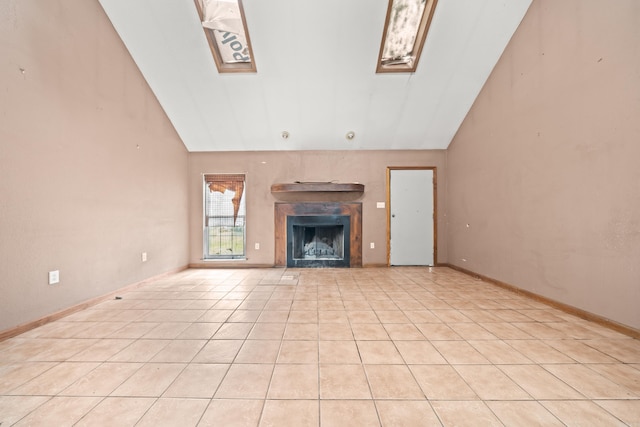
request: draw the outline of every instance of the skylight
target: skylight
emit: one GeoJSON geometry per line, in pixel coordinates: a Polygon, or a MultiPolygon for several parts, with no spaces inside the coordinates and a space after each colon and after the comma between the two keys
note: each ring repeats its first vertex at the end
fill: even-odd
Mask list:
{"type": "Polygon", "coordinates": [[[376,72],[380,73],[387,72],[415,72],[417,65],[435,8],[437,0],[389,0],[389,3],[378,63],[376,72]]]}
{"type": "Polygon", "coordinates": [[[231,72],[256,72],[256,67],[253,58],[249,35],[242,5],[242,0],[195,0],[197,10],[217,67],[220,73],[231,72]]]}

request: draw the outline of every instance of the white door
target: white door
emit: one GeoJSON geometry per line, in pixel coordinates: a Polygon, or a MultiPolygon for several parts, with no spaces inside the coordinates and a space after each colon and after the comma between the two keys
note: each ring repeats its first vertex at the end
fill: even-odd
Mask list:
{"type": "Polygon", "coordinates": [[[396,266],[407,265],[434,265],[434,171],[430,169],[389,169],[389,181],[390,245],[389,263],[396,266]]]}

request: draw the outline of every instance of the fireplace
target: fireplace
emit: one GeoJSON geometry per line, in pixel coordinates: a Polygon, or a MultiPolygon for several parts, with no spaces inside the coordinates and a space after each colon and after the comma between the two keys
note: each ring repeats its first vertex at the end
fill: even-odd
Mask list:
{"type": "Polygon", "coordinates": [[[350,215],[322,215],[304,216],[292,215],[287,217],[287,267],[350,267],[350,215]]]}
{"type": "Polygon", "coordinates": [[[276,266],[299,267],[362,267],[362,246],[361,242],[362,228],[361,214],[362,210],[361,203],[321,202],[303,202],[299,203],[275,203],[275,262],[276,266]]]}

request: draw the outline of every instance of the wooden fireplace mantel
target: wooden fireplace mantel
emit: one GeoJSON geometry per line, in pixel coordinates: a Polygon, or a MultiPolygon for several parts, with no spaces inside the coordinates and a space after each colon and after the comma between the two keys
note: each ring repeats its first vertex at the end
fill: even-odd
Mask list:
{"type": "Polygon", "coordinates": [[[322,182],[296,182],[292,183],[276,183],[271,186],[271,193],[288,193],[311,192],[355,192],[360,193],[364,192],[364,185],[357,183],[344,183],[322,182]]]}

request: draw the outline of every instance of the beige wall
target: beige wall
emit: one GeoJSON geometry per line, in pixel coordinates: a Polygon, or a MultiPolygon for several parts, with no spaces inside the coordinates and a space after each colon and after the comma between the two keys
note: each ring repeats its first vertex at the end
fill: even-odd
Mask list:
{"type": "MultiPolygon", "coordinates": [[[[376,202],[386,202],[386,168],[392,166],[436,166],[439,187],[444,189],[445,152],[440,150],[422,151],[329,151],[193,153],[189,157],[190,225],[190,263],[195,264],[202,263],[202,200],[203,194],[202,173],[245,173],[247,184],[247,260],[232,263],[231,265],[274,265],[274,203],[278,200],[269,192],[273,183],[288,183],[296,181],[319,181],[358,182],[365,185],[364,195],[356,200],[363,203],[363,266],[387,264],[386,243],[387,239],[386,220],[386,210],[376,208],[376,202]],[[260,250],[254,250],[255,243],[260,243],[260,250]],[[375,249],[370,249],[370,242],[375,242],[375,249]]],[[[438,244],[438,262],[446,262],[446,239],[440,238],[438,244]]],[[[444,236],[444,218],[439,213],[438,236],[444,236]]],[[[444,190],[438,192],[438,206],[444,207],[444,190]]],[[[208,265],[224,265],[216,261],[208,265]]]]}
{"type": "Polygon", "coordinates": [[[532,6],[459,131],[447,153],[448,250],[450,263],[636,328],[640,328],[640,27],[640,2],[633,0],[600,1],[596,0],[534,0],[532,6]]]}
{"type": "Polygon", "coordinates": [[[146,278],[187,265],[188,254],[187,152],[96,0],[39,1],[35,0],[2,0],[0,13],[0,331],[41,317],[146,278]],[[48,271],[60,269],[61,283],[54,286],[48,286],[48,271]],[[142,251],[148,252],[148,263],[141,263],[142,251]]]}

